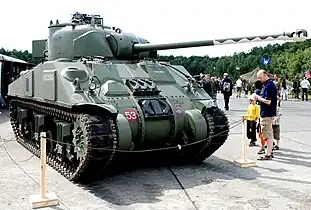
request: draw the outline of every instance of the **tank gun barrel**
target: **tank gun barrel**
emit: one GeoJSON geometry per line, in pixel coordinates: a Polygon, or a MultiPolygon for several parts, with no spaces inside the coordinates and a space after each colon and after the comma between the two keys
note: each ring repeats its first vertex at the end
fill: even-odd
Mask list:
{"type": "Polygon", "coordinates": [[[284,41],[291,40],[297,41],[301,40],[305,40],[308,35],[306,30],[302,29],[300,29],[295,32],[286,32],[278,34],[265,35],[257,36],[242,37],[230,38],[211,40],[203,40],[199,41],[181,42],[174,43],[158,44],[134,44],[133,49],[135,53],[150,51],[159,50],[164,50],[195,47],[210,46],[218,45],[235,44],[246,43],[251,42],[274,41],[280,40],[284,41]]]}

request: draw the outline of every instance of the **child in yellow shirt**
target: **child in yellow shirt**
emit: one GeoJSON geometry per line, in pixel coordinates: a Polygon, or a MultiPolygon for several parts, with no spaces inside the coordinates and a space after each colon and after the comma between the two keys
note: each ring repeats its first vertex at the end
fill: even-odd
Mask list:
{"type": "Polygon", "coordinates": [[[248,97],[249,101],[249,103],[246,115],[247,127],[247,138],[251,140],[249,146],[251,147],[256,146],[257,138],[256,128],[257,126],[257,122],[260,116],[260,107],[257,103],[256,105],[256,100],[254,96],[254,94],[253,94],[248,97]]]}

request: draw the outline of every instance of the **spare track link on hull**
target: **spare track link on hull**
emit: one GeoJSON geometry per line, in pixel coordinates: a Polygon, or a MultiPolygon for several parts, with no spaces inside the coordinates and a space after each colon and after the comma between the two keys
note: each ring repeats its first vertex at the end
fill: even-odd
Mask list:
{"type": "Polygon", "coordinates": [[[206,142],[205,146],[204,147],[200,149],[199,153],[196,155],[195,159],[200,162],[205,160],[205,159],[209,157],[215,152],[224,144],[228,137],[229,133],[229,128],[230,130],[228,119],[222,110],[217,107],[214,107],[206,109],[205,118],[209,128],[209,138],[206,142]]]}
{"type": "MultiPolygon", "coordinates": [[[[113,159],[118,142],[117,143],[116,128],[116,122],[108,116],[95,116],[84,113],[73,113],[55,108],[44,106],[37,103],[26,101],[13,99],[10,104],[10,119],[13,130],[17,140],[24,147],[35,155],[40,158],[41,153],[39,145],[29,139],[25,139],[20,130],[18,121],[14,112],[17,111],[17,106],[24,108],[33,110],[35,113],[53,116],[58,119],[72,123],[79,117],[83,120],[84,125],[86,125],[87,139],[87,149],[85,157],[80,163],[78,167],[74,168],[64,161],[60,161],[54,153],[47,153],[47,164],[53,168],[70,181],[79,182],[89,182],[100,172],[105,173],[113,159]],[[97,148],[106,148],[106,151],[95,149],[97,148]]],[[[46,142],[50,142],[48,138],[46,142]]]]}

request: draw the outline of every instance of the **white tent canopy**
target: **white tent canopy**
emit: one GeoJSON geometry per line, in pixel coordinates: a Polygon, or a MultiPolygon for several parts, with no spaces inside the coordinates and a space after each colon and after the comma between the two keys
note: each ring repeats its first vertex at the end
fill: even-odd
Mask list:
{"type": "MultiPolygon", "coordinates": [[[[258,67],[253,70],[247,73],[241,75],[242,79],[244,79],[248,81],[251,81],[253,83],[258,80],[257,77],[257,72],[261,69],[258,67]]],[[[287,80],[286,79],[286,84],[288,88],[292,88],[293,87],[293,83],[291,81],[287,80]]],[[[273,76],[274,75],[269,73],[269,75],[272,79],[273,76]]]]}
{"type": "Polygon", "coordinates": [[[6,55],[0,54],[0,61],[5,61],[17,63],[22,63],[27,64],[27,62],[23,61],[23,60],[12,57],[6,55]]]}

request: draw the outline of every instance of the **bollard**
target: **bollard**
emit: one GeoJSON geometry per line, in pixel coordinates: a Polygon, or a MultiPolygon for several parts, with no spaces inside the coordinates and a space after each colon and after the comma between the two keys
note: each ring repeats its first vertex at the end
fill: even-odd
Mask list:
{"type": "Polygon", "coordinates": [[[41,190],[39,195],[32,195],[30,196],[30,200],[31,208],[41,208],[45,207],[58,205],[59,203],[58,199],[55,193],[47,193],[46,190],[46,134],[47,133],[44,132],[40,133],[40,137],[41,155],[41,187],[40,191],[41,190]]]}
{"type": "Polygon", "coordinates": [[[246,120],[245,116],[242,116],[242,159],[236,160],[233,161],[234,164],[239,166],[242,167],[249,167],[256,166],[256,162],[249,159],[247,159],[247,150],[246,133],[246,120]]]}
{"type": "Polygon", "coordinates": [[[245,124],[246,120],[245,117],[242,117],[242,141],[243,139],[242,146],[242,153],[243,161],[246,162],[247,147],[246,138],[246,122],[245,124]]]}

